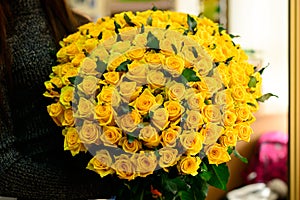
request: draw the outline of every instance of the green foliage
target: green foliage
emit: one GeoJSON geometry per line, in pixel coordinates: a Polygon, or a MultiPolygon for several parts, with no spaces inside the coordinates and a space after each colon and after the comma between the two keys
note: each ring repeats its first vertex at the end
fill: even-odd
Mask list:
{"type": "Polygon", "coordinates": [[[200,81],[200,78],[199,78],[194,70],[187,68],[183,70],[182,75],[186,80],[186,81],[191,82],[195,82],[200,81]]]}
{"type": "Polygon", "coordinates": [[[159,40],[150,32],[148,32],[147,39],[147,45],[145,45],[151,49],[158,50],[159,50],[159,40]]]}
{"type": "Polygon", "coordinates": [[[278,99],[278,96],[271,93],[266,93],[268,94],[265,94],[258,98],[256,100],[260,102],[263,102],[267,100],[271,97],[274,96],[272,97],[277,97],[278,99]]]}

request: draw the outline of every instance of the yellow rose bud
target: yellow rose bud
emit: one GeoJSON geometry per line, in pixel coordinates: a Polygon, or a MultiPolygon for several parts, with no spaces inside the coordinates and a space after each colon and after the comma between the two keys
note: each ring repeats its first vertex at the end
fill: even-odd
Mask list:
{"type": "Polygon", "coordinates": [[[233,147],[236,146],[237,140],[237,133],[236,129],[229,128],[231,129],[226,129],[224,133],[224,135],[222,135],[219,139],[221,145],[226,147],[231,146],[233,147]]]}
{"type": "Polygon", "coordinates": [[[198,131],[202,126],[204,122],[203,123],[203,118],[199,111],[191,110],[189,110],[186,112],[187,116],[185,121],[185,125],[188,130],[193,130],[198,131]]]}
{"type": "Polygon", "coordinates": [[[183,112],[184,112],[184,108],[181,106],[179,102],[175,101],[168,101],[164,103],[164,107],[167,109],[169,116],[169,120],[173,122],[180,118],[183,112]]]}
{"type": "Polygon", "coordinates": [[[127,56],[131,59],[135,60],[139,60],[142,59],[145,53],[145,51],[146,49],[142,47],[134,46],[130,48],[127,52],[127,56]]]}
{"type": "Polygon", "coordinates": [[[127,73],[126,74],[126,78],[127,78],[132,81],[134,81],[138,83],[142,83],[142,84],[146,82],[146,78],[148,69],[147,68],[145,64],[141,64],[140,62],[136,61],[135,61],[128,65],[128,69],[129,69],[127,73]]]}
{"type": "Polygon", "coordinates": [[[204,139],[203,135],[197,132],[189,132],[187,131],[180,135],[180,140],[181,144],[184,148],[185,149],[187,154],[191,155],[195,155],[199,153],[202,148],[202,146],[204,139]]]}
{"type": "Polygon", "coordinates": [[[72,109],[68,109],[64,111],[64,121],[62,123],[63,126],[74,126],[75,123],[73,110],[72,109]]]}
{"type": "Polygon", "coordinates": [[[153,114],[151,119],[151,123],[160,130],[164,130],[169,124],[168,117],[169,119],[169,116],[168,111],[164,108],[159,108],[155,110],[154,109],[153,114]]]}
{"type": "Polygon", "coordinates": [[[113,163],[112,167],[115,171],[119,178],[122,179],[133,180],[136,176],[136,169],[133,162],[132,161],[129,157],[128,155],[123,154],[115,158],[115,163],[113,163]]]}
{"type": "Polygon", "coordinates": [[[224,132],[224,128],[216,123],[207,123],[206,126],[201,129],[200,133],[205,137],[204,144],[208,145],[213,144],[214,144],[223,133],[224,132]]]}
{"type": "Polygon", "coordinates": [[[137,152],[142,149],[142,144],[139,140],[135,139],[133,141],[129,142],[127,138],[128,137],[122,137],[119,142],[119,145],[123,147],[122,148],[125,152],[130,153],[132,154],[137,152]]]}
{"type": "Polygon", "coordinates": [[[99,79],[93,76],[84,76],[83,80],[82,81],[78,86],[78,90],[82,92],[84,95],[88,95],[89,96],[94,95],[98,87],[97,84],[99,80],[99,79]]]}
{"type": "MultiPolygon", "coordinates": [[[[63,86],[62,81],[59,77],[54,77],[50,79],[50,82],[56,86],[57,88],[61,88],[63,86]]],[[[53,89],[53,85],[52,88],[50,89],[53,89]]]]}
{"type": "Polygon", "coordinates": [[[82,142],[82,143],[87,144],[98,144],[99,141],[100,127],[96,124],[92,122],[88,121],[84,121],[84,122],[79,132],[79,136],[82,142]]]}
{"type": "Polygon", "coordinates": [[[132,159],[136,166],[136,171],[139,176],[144,177],[145,177],[153,173],[157,165],[157,160],[155,155],[153,151],[149,152],[147,152],[141,151],[140,153],[133,156],[132,159]]]}
{"type": "Polygon", "coordinates": [[[220,107],[217,105],[207,105],[205,106],[204,107],[202,111],[204,116],[205,123],[206,122],[220,122],[221,120],[221,114],[220,107]]]}
{"type": "Polygon", "coordinates": [[[169,87],[168,88],[168,92],[167,92],[169,99],[176,101],[179,101],[183,99],[185,94],[186,89],[185,88],[184,84],[175,82],[171,82],[169,87]]]}
{"type": "Polygon", "coordinates": [[[92,117],[94,114],[94,105],[91,101],[86,99],[82,97],[81,98],[80,96],[79,101],[77,108],[76,117],[87,119],[93,118],[92,117]]]}
{"type": "Polygon", "coordinates": [[[250,118],[251,114],[249,107],[247,104],[241,104],[236,110],[237,117],[237,121],[240,122],[246,121],[250,118]]]}
{"type": "Polygon", "coordinates": [[[76,128],[71,127],[63,130],[63,135],[65,136],[64,141],[64,150],[70,150],[72,155],[74,156],[80,152],[83,148],[82,144],[79,138],[79,136],[76,128]]]}
{"type": "Polygon", "coordinates": [[[208,158],[209,162],[209,164],[216,164],[216,165],[224,163],[229,161],[231,158],[227,151],[227,147],[224,147],[219,144],[215,144],[211,146],[210,146],[207,151],[206,154],[208,158]]]}
{"type": "Polygon", "coordinates": [[[105,126],[103,129],[102,135],[100,136],[100,140],[102,141],[105,146],[116,146],[119,141],[122,137],[122,133],[121,129],[118,128],[114,126],[105,126]]]}
{"type": "Polygon", "coordinates": [[[142,90],[142,87],[138,87],[136,83],[137,82],[129,82],[123,81],[125,82],[121,82],[119,88],[119,93],[124,101],[129,102],[136,99],[142,90]]]}
{"type": "Polygon", "coordinates": [[[132,104],[140,113],[142,115],[144,115],[148,113],[152,106],[154,106],[156,103],[156,99],[153,95],[149,89],[145,89],[142,94],[138,97],[136,99],[132,104]]]}
{"type": "Polygon", "coordinates": [[[160,88],[161,87],[165,86],[167,80],[164,74],[160,71],[152,70],[147,73],[147,82],[152,89],[160,88]]]}
{"type": "Polygon", "coordinates": [[[98,120],[99,124],[102,126],[104,126],[108,124],[112,121],[113,116],[112,113],[112,109],[111,105],[102,105],[100,104],[95,107],[95,113],[94,118],[98,120]]]}
{"type": "Polygon", "coordinates": [[[162,131],[161,138],[161,142],[162,146],[167,147],[175,147],[176,145],[177,140],[181,132],[181,127],[177,126],[173,126],[171,127],[166,130],[162,131]]]}
{"type": "Polygon", "coordinates": [[[237,130],[238,134],[238,139],[248,142],[250,141],[250,136],[252,135],[253,131],[253,130],[248,122],[245,122],[237,124],[234,128],[237,130]]]}
{"type": "Polygon", "coordinates": [[[115,88],[114,86],[103,86],[100,92],[97,96],[98,103],[99,102],[111,103],[112,101],[112,96],[114,96],[115,88]]]}
{"type": "Polygon", "coordinates": [[[227,126],[233,126],[235,123],[237,119],[237,117],[235,113],[229,110],[225,110],[222,116],[223,122],[224,125],[227,126]]]}
{"type": "Polygon", "coordinates": [[[160,156],[159,159],[159,166],[164,169],[164,170],[168,172],[167,166],[168,167],[174,166],[177,162],[179,158],[178,155],[178,150],[170,147],[164,147],[160,149],[159,148],[159,152],[158,150],[160,156]]]}
{"type": "Polygon", "coordinates": [[[198,174],[198,170],[200,166],[201,162],[201,159],[197,156],[194,157],[190,156],[185,156],[187,157],[182,157],[179,163],[178,167],[179,171],[185,174],[189,174],[193,176],[196,176],[198,174]]]}
{"type": "Polygon", "coordinates": [[[139,137],[140,140],[143,140],[144,145],[150,148],[152,148],[158,146],[160,142],[160,138],[158,133],[155,128],[149,125],[144,127],[140,130],[139,137]]]}
{"type": "Polygon", "coordinates": [[[96,152],[96,154],[89,162],[87,166],[87,169],[97,172],[102,178],[110,174],[113,174],[114,172],[115,171],[111,168],[112,164],[112,159],[108,151],[104,149],[101,150],[96,152]]]}
{"type": "Polygon", "coordinates": [[[66,86],[61,89],[61,93],[59,101],[63,106],[67,108],[71,107],[71,103],[73,99],[73,96],[74,88],[70,86],[66,86]]]}
{"type": "Polygon", "coordinates": [[[132,112],[130,113],[128,113],[120,117],[118,117],[117,121],[116,121],[119,126],[123,131],[128,132],[132,132],[137,129],[138,125],[141,121],[141,116],[137,110],[132,110],[132,112]]]}
{"type": "Polygon", "coordinates": [[[120,77],[119,72],[106,72],[108,73],[104,73],[103,76],[104,77],[106,82],[109,84],[116,85],[118,82],[120,77]]]}
{"type": "Polygon", "coordinates": [[[184,68],[185,61],[181,58],[177,56],[173,55],[174,56],[170,56],[166,58],[166,65],[163,66],[165,70],[166,70],[171,74],[174,76],[182,75],[181,74],[184,68]]]}

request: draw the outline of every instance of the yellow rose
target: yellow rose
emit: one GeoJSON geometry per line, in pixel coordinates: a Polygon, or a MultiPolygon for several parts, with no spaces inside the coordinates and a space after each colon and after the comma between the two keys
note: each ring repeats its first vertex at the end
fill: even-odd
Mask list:
{"type": "Polygon", "coordinates": [[[177,162],[179,158],[178,155],[178,150],[170,147],[164,147],[160,149],[159,150],[158,152],[160,156],[159,159],[159,166],[164,169],[164,170],[168,172],[167,166],[168,167],[174,166],[177,162]]]}
{"type": "Polygon", "coordinates": [[[121,29],[120,28],[120,33],[119,33],[121,37],[122,40],[125,41],[133,41],[136,36],[137,35],[139,34],[138,31],[139,30],[133,27],[125,27],[121,29]]]}
{"type": "Polygon", "coordinates": [[[76,128],[71,127],[63,130],[63,135],[65,136],[64,141],[64,150],[70,150],[72,155],[74,156],[80,152],[80,151],[84,149],[82,144],[79,138],[79,136],[76,128]]]}
{"type": "Polygon", "coordinates": [[[170,82],[168,89],[168,92],[167,92],[169,99],[176,101],[179,101],[183,99],[185,94],[186,89],[184,85],[184,84],[176,82],[170,82]]]}
{"type": "Polygon", "coordinates": [[[198,131],[202,126],[204,122],[203,123],[203,118],[199,111],[192,110],[188,110],[186,113],[187,116],[185,120],[185,128],[188,130],[193,130],[198,131]]]}
{"type": "Polygon", "coordinates": [[[138,176],[145,177],[153,173],[157,165],[157,160],[155,155],[153,151],[149,152],[141,151],[140,153],[133,156],[132,159],[136,166],[136,171],[138,175],[138,176]]]}
{"type": "Polygon", "coordinates": [[[160,50],[161,48],[160,52],[165,56],[170,56],[174,55],[174,51],[172,47],[172,42],[171,40],[166,38],[167,39],[164,39],[160,40],[159,44],[160,50]]]}
{"type": "Polygon", "coordinates": [[[78,90],[82,92],[83,93],[85,94],[83,95],[87,95],[89,96],[94,95],[98,87],[97,84],[99,80],[99,79],[93,76],[84,76],[82,81],[78,86],[78,90]]]}
{"type": "Polygon", "coordinates": [[[100,139],[106,147],[107,146],[116,146],[121,138],[122,138],[122,130],[114,126],[104,126],[103,131],[100,137],[100,139]]]}
{"type": "Polygon", "coordinates": [[[65,85],[70,85],[71,83],[72,82],[68,79],[71,78],[75,78],[78,74],[78,68],[74,67],[70,68],[62,78],[62,83],[65,85]]]}
{"type": "Polygon", "coordinates": [[[141,121],[141,116],[137,110],[132,110],[132,112],[130,113],[128,113],[122,116],[117,118],[117,123],[122,130],[126,132],[132,132],[137,129],[138,125],[141,121]]]}
{"type": "Polygon", "coordinates": [[[152,52],[148,53],[144,56],[147,63],[151,69],[156,69],[160,67],[163,63],[163,62],[165,59],[164,55],[160,53],[159,53],[152,52]]]}
{"type": "Polygon", "coordinates": [[[215,93],[221,89],[223,87],[222,82],[221,80],[215,77],[202,77],[202,81],[207,85],[208,91],[211,93],[209,94],[213,94],[215,93]]]}
{"type": "Polygon", "coordinates": [[[122,148],[125,152],[133,154],[142,149],[142,144],[139,140],[135,139],[133,141],[129,142],[127,138],[128,137],[122,137],[119,142],[119,145],[123,147],[122,148]]]}
{"type": "Polygon", "coordinates": [[[161,87],[165,86],[167,80],[164,74],[160,71],[152,70],[147,73],[147,82],[152,89],[160,88],[161,87]]]}
{"type": "Polygon", "coordinates": [[[115,87],[113,86],[103,86],[100,92],[97,96],[98,103],[99,102],[111,103],[112,101],[112,97],[115,91],[115,87]]]}
{"type": "Polygon", "coordinates": [[[111,168],[112,164],[112,159],[108,151],[104,149],[101,150],[96,152],[96,154],[89,162],[87,166],[87,169],[97,172],[102,178],[110,174],[113,174],[114,172],[115,171],[111,168]]]}
{"type": "Polygon", "coordinates": [[[115,163],[113,163],[112,167],[115,171],[119,178],[123,179],[132,180],[137,176],[136,171],[136,169],[133,162],[132,161],[129,157],[128,155],[123,154],[119,155],[121,156],[115,157],[115,163]]]}
{"type": "Polygon", "coordinates": [[[164,108],[159,108],[155,110],[154,109],[153,114],[151,119],[151,123],[160,130],[164,130],[169,124],[168,117],[169,119],[169,116],[168,111],[164,108]]]}
{"type": "Polygon", "coordinates": [[[95,106],[95,113],[94,118],[98,121],[101,126],[103,126],[107,125],[111,123],[113,118],[112,109],[111,105],[107,105],[97,104],[99,105],[95,106]]]}
{"type": "Polygon", "coordinates": [[[71,44],[65,47],[66,54],[70,57],[73,58],[71,57],[75,55],[80,52],[79,51],[79,50],[76,44],[77,43],[71,43],[71,44]]]}
{"type": "Polygon", "coordinates": [[[69,108],[71,107],[71,103],[73,99],[73,96],[74,88],[70,86],[66,86],[61,89],[61,93],[59,101],[65,108],[69,108]]]}
{"type": "Polygon", "coordinates": [[[136,99],[131,105],[135,107],[139,112],[142,115],[144,115],[148,113],[152,106],[154,106],[156,103],[156,99],[153,95],[149,89],[145,89],[142,94],[138,97],[136,99]]]}
{"type": "Polygon", "coordinates": [[[93,118],[92,117],[94,114],[94,105],[91,101],[86,99],[82,97],[81,98],[80,96],[79,101],[77,108],[76,117],[87,119],[93,118]]]}
{"type": "Polygon", "coordinates": [[[120,83],[119,88],[119,93],[124,101],[127,102],[129,102],[136,99],[141,91],[142,91],[142,87],[138,87],[136,83],[137,82],[128,82],[124,81],[120,83]]]}
{"type": "Polygon", "coordinates": [[[248,142],[250,141],[250,136],[252,135],[253,131],[253,130],[248,122],[245,122],[237,124],[234,128],[237,130],[238,134],[238,139],[248,142]]]}
{"type": "Polygon", "coordinates": [[[86,75],[94,76],[100,73],[96,71],[97,67],[96,61],[88,57],[83,59],[80,67],[80,73],[86,75]]]}
{"type": "Polygon", "coordinates": [[[224,90],[222,90],[216,93],[214,99],[215,104],[220,105],[226,105],[228,107],[232,105],[233,103],[234,102],[232,97],[231,94],[230,90],[226,89],[224,90]]]}
{"type": "Polygon", "coordinates": [[[204,144],[208,145],[213,144],[214,144],[223,133],[224,131],[223,127],[218,125],[219,124],[213,123],[207,123],[206,126],[201,129],[200,133],[205,137],[204,144]]]}
{"type": "Polygon", "coordinates": [[[133,40],[132,43],[136,46],[141,47],[139,48],[144,48],[146,46],[147,42],[147,34],[143,33],[144,34],[137,34],[133,40]]]}
{"type": "Polygon", "coordinates": [[[47,106],[47,110],[50,116],[53,117],[57,117],[63,113],[63,108],[60,102],[56,102],[58,103],[52,103],[52,104],[47,106]]]}
{"type": "Polygon", "coordinates": [[[175,101],[168,101],[164,103],[164,107],[167,109],[169,116],[169,120],[173,122],[180,118],[183,112],[184,112],[184,108],[181,106],[179,102],[175,101]]]}
{"type": "Polygon", "coordinates": [[[145,64],[141,64],[141,63],[137,61],[133,61],[129,66],[128,64],[128,72],[127,72],[125,77],[132,81],[139,83],[143,83],[142,84],[146,82],[146,78],[148,69],[147,68],[145,64]]]}
{"type": "Polygon", "coordinates": [[[149,125],[144,127],[140,130],[139,137],[139,139],[143,141],[144,145],[150,148],[152,148],[158,146],[160,142],[160,138],[158,133],[155,128],[149,125]]]}
{"type": "Polygon", "coordinates": [[[116,85],[118,83],[120,76],[119,72],[107,72],[103,74],[103,78],[104,77],[106,82],[109,84],[116,85]]]}
{"type": "Polygon", "coordinates": [[[80,63],[82,63],[83,59],[86,57],[84,53],[82,52],[83,53],[76,54],[72,60],[71,59],[71,63],[76,67],[79,67],[80,63]]]}
{"type": "Polygon", "coordinates": [[[115,53],[111,54],[108,61],[108,65],[107,70],[110,71],[115,71],[117,67],[119,67],[121,63],[125,62],[126,60],[127,62],[127,57],[124,55],[118,53],[115,53]]]}
{"type": "Polygon", "coordinates": [[[112,45],[116,43],[117,41],[117,36],[113,34],[116,34],[108,30],[106,30],[102,32],[103,34],[102,39],[103,37],[103,40],[102,44],[104,48],[108,51],[110,51],[112,47],[112,45]]]}
{"type": "MultiPolygon", "coordinates": [[[[91,52],[90,57],[92,58],[96,58],[100,61],[105,62],[103,63],[107,63],[109,57],[109,53],[107,51],[103,46],[99,45],[98,47],[91,52]]],[[[105,72],[103,71],[97,73],[100,73],[98,74],[105,72]]],[[[92,69],[96,69],[97,65],[96,64],[95,68],[92,69]]]]}
{"type": "Polygon", "coordinates": [[[231,158],[227,151],[227,147],[224,147],[219,144],[215,144],[211,146],[210,146],[207,151],[206,154],[208,158],[209,162],[209,164],[216,164],[216,165],[224,163],[229,161],[231,158]]]}
{"type": "Polygon", "coordinates": [[[87,52],[90,52],[96,48],[98,44],[98,39],[96,38],[90,38],[86,40],[83,46],[85,50],[86,48],[87,52]]]}
{"type": "Polygon", "coordinates": [[[85,120],[79,132],[79,136],[82,142],[82,143],[87,144],[98,144],[99,141],[100,127],[96,124],[92,122],[85,120]]]}
{"type": "Polygon", "coordinates": [[[194,157],[190,156],[185,156],[187,157],[182,157],[179,163],[178,167],[179,171],[185,174],[189,174],[193,176],[196,176],[198,174],[198,170],[200,166],[201,162],[201,159],[197,156],[194,157]]]}
{"type": "MultiPolygon", "coordinates": [[[[57,88],[61,88],[63,85],[61,78],[57,77],[54,77],[50,79],[50,82],[55,85],[57,88]]],[[[51,90],[52,88],[53,90],[53,85],[52,86],[51,90]]]]}
{"type": "Polygon", "coordinates": [[[177,140],[181,132],[181,127],[177,126],[172,126],[166,130],[162,131],[161,138],[161,143],[163,147],[175,147],[176,145],[177,140]]]}
{"type": "Polygon", "coordinates": [[[249,107],[247,104],[242,104],[236,109],[237,121],[240,122],[246,121],[250,118],[251,114],[249,107]]]}
{"type": "Polygon", "coordinates": [[[222,113],[223,124],[226,126],[233,126],[235,123],[237,119],[237,117],[235,113],[229,110],[225,110],[223,114],[222,113]]]}
{"type": "Polygon", "coordinates": [[[237,140],[237,130],[232,128],[228,129],[227,128],[224,132],[224,136],[223,134],[219,139],[221,145],[226,147],[231,146],[233,147],[236,146],[237,140]]]}
{"type": "Polygon", "coordinates": [[[126,41],[119,41],[112,45],[112,50],[113,52],[124,53],[131,47],[130,41],[126,40],[128,41],[124,40],[126,41]]]}
{"type": "Polygon", "coordinates": [[[204,106],[202,111],[204,116],[204,121],[207,122],[220,122],[221,120],[221,114],[220,107],[217,105],[207,105],[205,106],[204,106]]]}
{"type": "Polygon", "coordinates": [[[145,53],[146,49],[142,47],[134,46],[130,48],[127,52],[128,53],[126,53],[129,58],[134,60],[138,60],[142,59],[145,53]]]}
{"type": "Polygon", "coordinates": [[[181,58],[178,56],[173,55],[166,58],[166,65],[163,66],[165,70],[166,70],[171,74],[176,77],[176,76],[181,75],[182,72],[184,68],[185,61],[181,58]]]}
{"type": "Polygon", "coordinates": [[[184,131],[182,135],[180,135],[180,140],[181,144],[184,148],[186,150],[186,154],[191,155],[195,155],[199,153],[202,148],[202,146],[204,139],[203,135],[197,132],[187,131],[185,133],[184,131]]]}
{"type": "Polygon", "coordinates": [[[63,126],[74,126],[75,123],[73,110],[72,109],[68,109],[64,111],[64,121],[62,123],[63,126]]]}
{"type": "Polygon", "coordinates": [[[232,96],[236,101],[245,102],[247,98],[246,92],[246,88],[239,85],[235,86],[233,86],[231,90],[232,94],[232,96]]]}
{"type": "Polygon", "coordinates": [[[205,97],[204,99],[203,93],[198,93],[192,92],[191,94],[187,96],[187,103],[189,107],[191,110],[200,111],[200,107],[201,109],[204,105],[205,97]]]}

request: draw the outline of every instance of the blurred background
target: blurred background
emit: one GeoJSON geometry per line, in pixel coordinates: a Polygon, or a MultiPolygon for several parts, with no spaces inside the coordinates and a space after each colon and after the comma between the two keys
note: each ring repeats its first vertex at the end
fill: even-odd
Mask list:
{"type": "MultiPolygon", "coordinates": [[[[150,9],[155,5],[157,8],[165,10],[168,9],[187,13],[197,15],[201,13],[205,16],[219,23],[231,34],[241,36],[234,39],[234,43],[239,44],[247,52],[250,62],[257,66],[268,66],[263,75],[263,93],[272,93],[278,96],[278,98],[271,98],[260,106],[260,110],[256,115],[257,120],[253,125],[254,133],[249,143],[242,142],[237,145],[238,151],[250,161],[248,165],[233,157],[229,165],[231,175],[227,187],[228,191],[223,191],[210,187],[207,200],[230,199],[250,199],[241,196],[241,192],[253,194],[258,191],[257,195],[264,195],[263,192],[270,194],[270,190],[262,190],[267,186],[279,194],[272,199],[285,199],[287,183],[287,165],[286,161],[287,157],[288,109],[288,97],[289,93],[288,82],[289,63],[288,52],[288,1],[276,0],[167,0],[68,0],[73,9],[85,14],[95,21],[100,17],[109,16],[122,11],[140,11],[150,9]],[[258,179],[261,173],[268,175],[269,171],[278,171],[277,175],[272,175],[258,179]],[[276,154],[276,150],[284,154],[276,157],[269,155],[270,151],[276,154]],[[282,180],[271,186],[272,181],[277,179],[282,180]],[[247,190],[240,190],[250,185],[254,187],[248,187],[247,190]],[[263,183],[266,185],[253,185],[256,183],[263,183]],[[261,162],[268,160],[267,165],[261,162]],[[276,165],[276,162],[281,162],[282,165],[276,165]],[[239,192],[240,197],[234,196],[239,192]],[[262,169],[260,165],[265,165],[262,169]],[[258,158],[263,160],[255,160],[258,158]],[[261,188],[254,188],[257,186],[261,188]]],[[[262,196],[256,199],[271,199],[271,197],[266,197],[262,196]]]]}

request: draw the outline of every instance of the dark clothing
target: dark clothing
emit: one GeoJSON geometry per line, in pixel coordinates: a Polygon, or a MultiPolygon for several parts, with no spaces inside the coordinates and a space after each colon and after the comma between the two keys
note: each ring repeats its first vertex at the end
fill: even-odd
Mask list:
{"type": "MultiPolygon", "coordinates": [[[[8,78],[0,80],[0,89],[3,100],[3,104],[0,116],[0,196],[18,197],[18,199],[46,199],[50,200],[59,199],[77,199],[100,198],[107,198],[111,197],[111,185],[109,177],[101,179],[99,175],[94,172],[85,169],[92,156],[88,153],[82,153],[74,157],[71,156],[70,152],[65,152],[63,148],[63,137],[61,133],[61,128],[56,126],[50,117],[47,112],[46,107],[50,103],[48,99],[42,96],[45,90],[43,82],[49,79],[49,75],[56,61],[55,54],[57,50],[54,38],[39,0],[12,0],[11,10],[13,18],[9,21],[7,31],[7,42],[10,49],[13,60],[11,69],[12,75],[12,86],[13,90],[9,93],[9,87],[8,78]]],[[[0,73],[3,73],[4,66],[0,66],[0,73]]]]}

